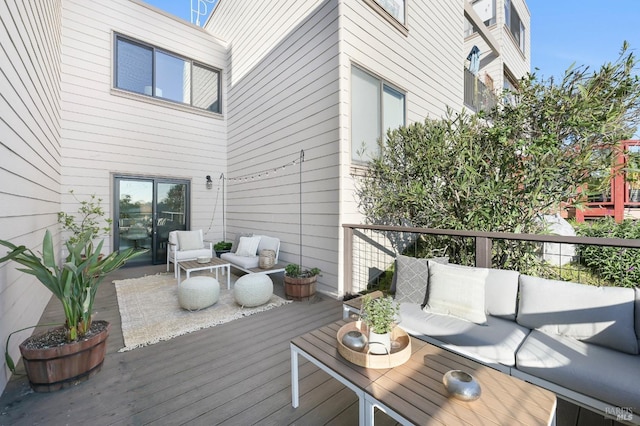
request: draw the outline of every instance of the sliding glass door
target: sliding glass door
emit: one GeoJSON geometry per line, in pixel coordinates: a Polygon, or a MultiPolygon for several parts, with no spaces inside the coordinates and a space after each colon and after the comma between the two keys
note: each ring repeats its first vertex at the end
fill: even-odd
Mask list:
{"type": "Polygon", "coordinates": [[[150,249],[146,254],[135,259],[136,263],[160,264],[166,262],[168,234],[173,230],[184,230],[189,228],[189,198],[190,186],[189,181],[161,178],[116,176],[114,185],[115,191],[115,221],[115,247],[117,251],[131,247],[150,249]]]}

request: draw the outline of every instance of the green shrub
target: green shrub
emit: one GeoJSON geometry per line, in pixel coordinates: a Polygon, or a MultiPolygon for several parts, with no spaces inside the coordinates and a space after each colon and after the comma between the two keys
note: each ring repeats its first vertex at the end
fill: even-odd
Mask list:
{"type": "MultiPolygon", "coordinates": [[[[632,287],[640,284],[640,249],[623,248],[615,247],[581,245],[577,247],[580,258],[580,262],[604,280],[610,281],[613,285],[621,287],[632,287]]],[[[587,237],[612,238],[635,239],[640,238],[640,221],[626,220],[619,224],[610,218],[577,225],[576,230],[577,235],[587,237]]]]}

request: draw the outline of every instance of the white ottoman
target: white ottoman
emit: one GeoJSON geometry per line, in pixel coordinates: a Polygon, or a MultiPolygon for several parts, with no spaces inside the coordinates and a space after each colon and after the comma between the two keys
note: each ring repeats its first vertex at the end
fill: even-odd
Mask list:
{"type": "Polygon", "coordinates": [[[267,303],[270,299],[273,292],[273,283],[270,277],[266,274],[247,274],[237,279],[234,288],[234,296],[236,303],[244,307],[255,307],[267,303]]]}
{"type": "Polygon", "coordinates": [[[195,276],[181,282],[178,286],[178,300],[181,307],[187,310],[193,311],[202,309],[212,305],[218,301],[220,292],[220,287],[219,283],[215,278],[204,276],[195,276]]]}

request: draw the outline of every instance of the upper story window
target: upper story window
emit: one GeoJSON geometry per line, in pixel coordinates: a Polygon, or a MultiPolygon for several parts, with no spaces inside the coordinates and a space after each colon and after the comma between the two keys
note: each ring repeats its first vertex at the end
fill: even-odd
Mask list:
{"type": "Polygon", "coordinates": [[[404,25],[405,23],[405,0],[373,0],[378,4],[388,13],[399,22],[404,25]]]}
{"type": "Polygon", "coordinates": [[[351,94],[352,159],[358,162],[368,162],[379,152],[378,141],[389,130],[405,125],[405,94],[384,81],[354,66],[351,75],[352,79],[351,94]]]}
{"type": "MultiPolygon", "coordinates": [[[[474,10],[482,20],[486,27],[496,24],[496,0],[473,0],[472,5],[474,10]]],[[[464,36],[467,37],[478,31],[467,19],[465,19],[464,26],[464,36]]]]}
{"type": "Polygon", "coordinates": [[[407,18],[407,0],[363,0],[363,2],[367,4],[391,25],[397,29],[401,33],[406,36],[408,35],[407,18]]]}
{"type": "Polygon", "coordinates": [[[114,86],[120,89],[184,104],[218,113],[221,113],[221,90],[220,71],[214,69],[152,46],[117,35],[115,47],[115,67],[114,86]]]}
{"type": "Polygon", "coordinates": [[[525,51],[525,29],[523,24],[517,11],[511,1],[512,0],[505,0],[504,6],[505,10],[505,23],[507,27],[508,27],[520,49],[524,53],[525,51]]]}

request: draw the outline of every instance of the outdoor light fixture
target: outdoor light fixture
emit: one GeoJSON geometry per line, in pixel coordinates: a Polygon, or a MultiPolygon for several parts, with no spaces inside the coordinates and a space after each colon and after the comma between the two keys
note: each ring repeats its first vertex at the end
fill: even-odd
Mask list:
{"type": "Polygon", "coordinates": [[[212,180],[210,175],[207,175],[206,178],[206,188],[208,189],[212,189],[213,183],[212,185],[212,180]]]}

